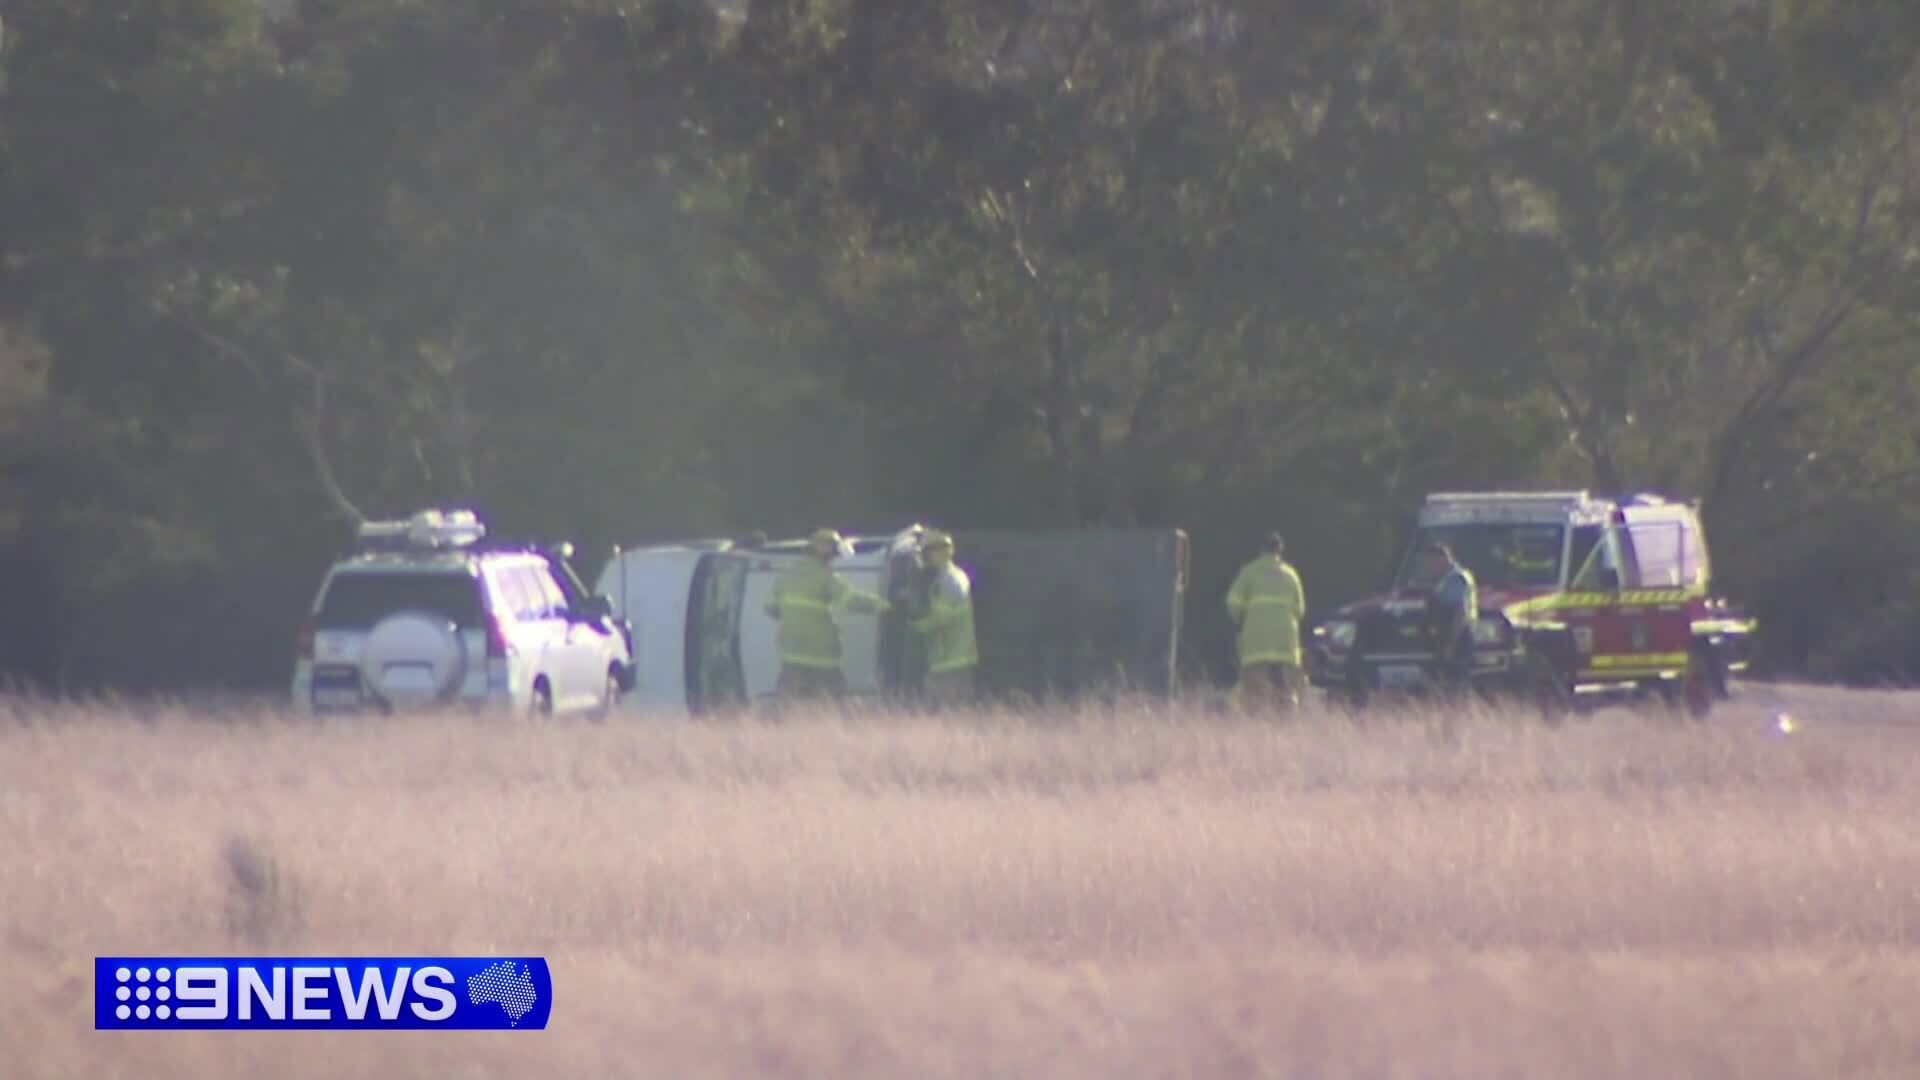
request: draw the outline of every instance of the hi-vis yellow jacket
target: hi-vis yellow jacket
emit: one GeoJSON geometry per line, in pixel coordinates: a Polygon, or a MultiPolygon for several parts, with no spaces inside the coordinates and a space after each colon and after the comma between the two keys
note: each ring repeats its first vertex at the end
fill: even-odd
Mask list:
{"type": "Polygon", "coordinates": [[[831,615],[838,610],[878,613],[889,607],[881,597],[855,589],[824,563],[812,558],[798,560],[777,579],[766,612],[779,622],[778,641],[782,664],[798,668],[836,670],[841,664],[841,643],[831,615]]]}
{"type": "Polygon", "coordinates": [[[929,674],[936,674],[973,668],[978,664],[977,646],[969,576],[957,566],[950,563],[937,571],[930,586],[928,613],[914,622],[913,629],[924,636],[929,674]]]}
{"type": "Polygon", "coordinates": [[[1303,662],[1299,626],[1305,610],[1303,586],[1295,569],[1280,558],[1267,554],[1253,560],[1242,568],[1229,589],[1226,602],[1229,613],[1239,627],[1237,648],[1241,665],[1257,663],[1283,663],[1298,666],[1303,662]]]}

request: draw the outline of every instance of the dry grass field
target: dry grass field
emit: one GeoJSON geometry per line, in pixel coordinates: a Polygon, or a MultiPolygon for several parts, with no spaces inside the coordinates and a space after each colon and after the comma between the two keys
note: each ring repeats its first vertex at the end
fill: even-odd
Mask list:
{"type": "Polygon", "coordinates": [[[1504,716],[1412,717],[1357,728],[1325,715],[1284,724],[1148,706],[1024,717],[801,716],[782,723],[554,725],[436,719],[323,725],[267,715],[13,704],[0,720],[0,1077],[434,1076],[1233,1077],[1920,1077],[1920,710],[1909,697],[1759,689],[1704,728],[1616,713],[1550,731],[1504,716]],[[96,953],[235,952],[545,954],[557,983],[551,1028],[535,1033],[95,1033],[90,962],[96,953]],[[1803,727],[1783,736],[1768,723],[1784,701],[1803,727]]]}

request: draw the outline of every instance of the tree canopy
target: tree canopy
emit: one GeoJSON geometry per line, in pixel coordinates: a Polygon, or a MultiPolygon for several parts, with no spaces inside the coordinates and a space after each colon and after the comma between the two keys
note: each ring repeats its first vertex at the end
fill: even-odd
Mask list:
{"type": "Polygon", "coordinates": [[[1834,679],[1911,679],[1920,668],[1920,274],[1915,134],[1920,7],[1901,0],[1471,0],[1455,5],[1307,0],[510,0],[432,6],[396,0],[16,0],[0,33],[0,466],[0,673],[59,686],[276,685],[318,576],[356,518],[466,502],[507,531],[571,537],[589,552],[620,542],[750,529],[1179,525],[1195,538],[1192,669],[1222,671],[1226,633],[1218,597],[1259,531],[1282,528],[1316,610],[1375,585],[1420,494],[1438,488],[1558,486],[1660,490],[1704,499],[1721,586],[1759,611],[1763,669],[1834,679]]]}

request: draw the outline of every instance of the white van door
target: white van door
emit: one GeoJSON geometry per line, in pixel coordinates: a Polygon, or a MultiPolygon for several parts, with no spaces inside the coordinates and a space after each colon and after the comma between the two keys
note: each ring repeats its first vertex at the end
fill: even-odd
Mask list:
{"type": "Polygon", "coordinates": [[[608,597],[617,616],[630,621],[636,687],[622,699],[625,707],[681,712],[688,710],[688,696],[685,681],[685,650],[690,589],[696,567],[705,553],[697,550],[678,548],[654,551],[624,551],[601,572],[595,591],[608,597]]]}
{"type": "MultiPolygon", "coordinates": [[[[881,693],[879,650],[881,635],[880,617],[874,614],[846,611],[835,615],[840,629],[844,671],[850,696],[875,697],[881,693]]],[[[884,554],[876,558],[862,557],[859,561],[847,560],[847,565],[835,567],[850,586],[875,596],[884,596],[885,580],[884,554]]]]}
{"type": "MultiPolygon", "coordinates": [[[[798,556],[780,555],[756,559],[748,572],[740,628],[740,656],[749,696],[754,702],[771,699],[776,693],[780,668],[777,621],[767,613],[776,579],[798,556]]],[[[879,694],[879,618],[871,614],[840,611],[834,615],[842,646],[842,670],[850,696],[873,696],[879,694]]],[[[833,568],[851,587],[875,595],[884,595],[884,558],[863,556],[836,561],[833,568]]]]}

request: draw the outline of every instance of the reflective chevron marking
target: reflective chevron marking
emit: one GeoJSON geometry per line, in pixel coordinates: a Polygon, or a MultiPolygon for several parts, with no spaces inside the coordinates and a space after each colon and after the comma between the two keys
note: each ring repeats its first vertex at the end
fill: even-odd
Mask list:
{"type": "Polygon", "coordinates": [[[1656,670],[1684,665],[1687,660],[1687,652],[1668,652],[1664,653],[1625,653],[1594,656],[1588,661],[1592,670],[1614,670],[1623,668],[1656,670]]]}
{"type": "Polygon", "coordinates": [[[1665,606],[1681,604],[1688,600],[1704,595],[1700,590],[1676,589],[1638,590],[1612,592],[1573,592],[1553,594],[1515,603],[1504,610],[1509,617],[1539,612],[1638,606],[1665,606]]]}

